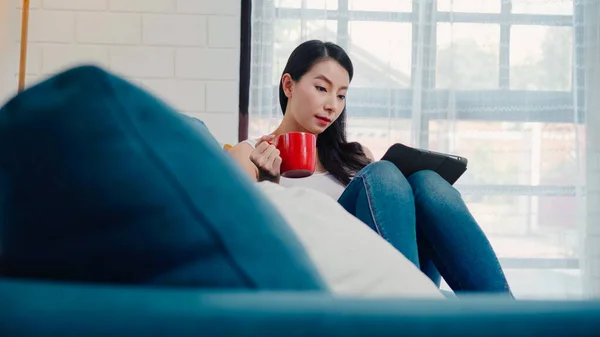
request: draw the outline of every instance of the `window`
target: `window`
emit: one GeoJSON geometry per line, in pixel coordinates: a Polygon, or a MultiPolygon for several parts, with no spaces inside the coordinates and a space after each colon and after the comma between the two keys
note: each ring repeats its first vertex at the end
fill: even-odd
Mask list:
{"type": "MultiPolygon", "coordinates": [[[[583,184],[578,175],[579,150],[585,142],[582,107],[575,103],[576,92],[583,90],[581,73],[583,61],[581,28],[574,24],[583,14],[581,2],[569,0],[548,1],[543,0],[276,0],[274,61],[268,71],[272,76],[272,90],[276,91],[281,72],[290,53],[300,41],[308,37],[335,41],[347,50],[355,65],[355,75],[347,102],[349,115],[348,128],[349,138],[365,143],[379,157],[392,143],[401,142],[438,151],[457,153],[469,158],[469,169],[457,185],[473,213],[489,236],[505,265],[510,268],[560,270],[578,268],[577,190],[583,184]],[[526,252],[515,250],[519,246],[528,247],[526,252]]],[[[250,133],[274,124],[279,117],[278,102],[268,101],[274,113],[250,118],[250,133]]]]}

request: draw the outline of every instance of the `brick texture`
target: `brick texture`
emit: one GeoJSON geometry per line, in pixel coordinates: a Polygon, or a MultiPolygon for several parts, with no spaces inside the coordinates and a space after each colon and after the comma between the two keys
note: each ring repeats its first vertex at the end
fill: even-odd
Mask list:
{"type": "MultiPolygon", "coordinates": [[[[119,74],[150,91],[180,111],[202,118],[219,141],[233,143],[237,141],[238,76],[239,68],[239,21],[241,1],[235,0],[31,0],[26,86],[29,86],[57,72],[78,64],[96,64],[119,74]]],[[[10,55],[0,58],[0,69],[15,69],[14,75],[3,74],[3,78],[10,78],[11,95],[16,88],[19,31],[21,12],[20,1],[12,0],[12,32],[15,42],[10,55]]],[[[0,95],[0,100],[8,93],[5,89],[0,95]]]]}

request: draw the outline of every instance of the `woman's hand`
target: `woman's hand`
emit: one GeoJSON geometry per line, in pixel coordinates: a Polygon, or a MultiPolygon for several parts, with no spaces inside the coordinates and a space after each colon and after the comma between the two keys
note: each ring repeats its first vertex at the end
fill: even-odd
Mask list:
{"type": "Polygon", "coordinates": [[[275,183],[279,183],[280,177],[280,168],[282,160],[280,156],[280,152],[272,142],[275,136],[273,135],[267,135],[262,137],[257,143],[255,148],[250,155],[250,159],[254,165],[258,168],[258,181],[270,181],[275,183]]]}

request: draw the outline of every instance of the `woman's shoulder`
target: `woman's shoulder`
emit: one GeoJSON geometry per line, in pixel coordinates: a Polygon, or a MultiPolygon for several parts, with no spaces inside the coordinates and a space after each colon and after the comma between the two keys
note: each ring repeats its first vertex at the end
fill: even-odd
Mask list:
{"type": "Polygon", "coordinates": [[[372,161],[375,161],[373,154],[370,149],[363,144],[360,144],[364,153],[366,157],[372,161]]]}
{"type": "Polygon", "coordinates": [[[236,149],[236,150],[245,149],[243,150],[252,149],[250,150],[254,149],[257,143],[257,140],[253,139],[246,139],[248,140],[244,140],[231,147],[231,150],[236,149]]]}
{"type": "Polygon", "coordinates": [[[256,179],[258,172],[257,167],[250,161],[250,157],[253,150],[254,150],[254,146],[248,142],[242,141],[227,150],[228,154],[254,179],[256,179]]]}
{"type": "Polygon", "coordinates": [[[243,158],[249,157],[250,153],[254,150],[256,143],[256,141],[249,140],[245,140],[238,143],[227,150],[227,152],[234,156],[235,157],[240,156],[245,157],[243,158]]]}
{"type": "Polygon", "coordinates": [[[259,139],[247,139],[243,141],[238,144],[246,144],[253,148],[255,148],[257,143],[258,143],[259,139]]]}

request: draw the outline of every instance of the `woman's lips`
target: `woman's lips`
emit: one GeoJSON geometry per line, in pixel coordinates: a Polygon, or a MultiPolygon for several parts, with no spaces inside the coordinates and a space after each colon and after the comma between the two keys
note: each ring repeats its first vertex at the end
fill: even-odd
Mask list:
{"type": "Polygon", "coordinates": [[[329,118],[320,116],[316,116],[316,117],[320,124],[324,126],[328,125],[331,121],[329,118]]]}

